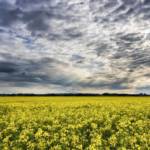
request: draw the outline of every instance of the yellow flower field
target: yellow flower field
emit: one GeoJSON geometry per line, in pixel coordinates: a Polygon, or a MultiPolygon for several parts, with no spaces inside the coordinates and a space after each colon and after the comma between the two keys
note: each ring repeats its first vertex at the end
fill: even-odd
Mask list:
{"type": "Polygon", "coordinates": [[[68,97],[0,97],[0,150],[110,150],[124,150],[128,149],[139,150],[148,150],[150,147],[150,97],[73,97],[68,97]]]}

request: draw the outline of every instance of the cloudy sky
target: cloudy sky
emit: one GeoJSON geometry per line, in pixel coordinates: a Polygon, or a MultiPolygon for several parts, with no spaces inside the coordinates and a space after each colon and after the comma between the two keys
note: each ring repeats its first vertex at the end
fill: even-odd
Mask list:
{"type": "Polygon", "coordinates": [[[150,0],[0,0],[0,93],[43,93],[80,92],[84,93],[88,92],[95,93],[111,92],[120,93],[137,93],[141,92],[150,93],[150,0]]]}

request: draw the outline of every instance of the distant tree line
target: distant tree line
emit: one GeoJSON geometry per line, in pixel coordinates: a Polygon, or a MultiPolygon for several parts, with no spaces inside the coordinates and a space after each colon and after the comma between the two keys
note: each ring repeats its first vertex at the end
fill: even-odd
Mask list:
{"type": "Polygon", "coordinates": [[[147,93],[132,94],[125,94],[111,93],[96,94],[88,93],[54,93],[40,94],[26,93],[18,93],[16,94],[0,94],[0,96],[150,96],[150,95],[146,94],[147,93]]]}

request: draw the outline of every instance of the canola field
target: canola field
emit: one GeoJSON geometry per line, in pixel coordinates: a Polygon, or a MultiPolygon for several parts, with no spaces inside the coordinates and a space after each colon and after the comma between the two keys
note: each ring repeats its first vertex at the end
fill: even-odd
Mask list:
{"type": "Polygon", "coordinates": [[[0,97],[0,150],[133,150],[150,150],[150,97],[0,97]]]}

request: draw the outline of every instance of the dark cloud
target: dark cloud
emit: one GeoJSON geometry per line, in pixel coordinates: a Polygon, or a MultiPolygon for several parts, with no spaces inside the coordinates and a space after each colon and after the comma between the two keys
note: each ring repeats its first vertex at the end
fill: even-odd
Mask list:
{"type": "Polygon", "coordinates": [[[101,22],[105,21],[108,22],[114,21],[112,22],[121,21],[125,21],[129,20],[130,17],[133,17],[137,19],[142,15],[143,15],[142,19],[147,19],[145,18],[149,17],[149,6],[150,6],[148,1],[134,0],[123,0],[105,1],[91,0],[90,3],[90,8],[93,13],[94,13],[95,19],[96,20],[101,22]],[[102,14],[98,12],[103,12],[102,14]],[[106,15],[101,15],[104,14],[106,15]]]}
{"type": "Polygon", "coordinates": [[[104,53],[106,52],[107,54],[107,50],[111,48],[110,47],[108,44],[100,43],[99,46],[96,47],[95,50],[96,51],[98,56],[99,56],[104,53]]]}
{"type": "Polygon", "coordinates": [[[132,33],[128,34],[125,34],[121,33],[124,35],[120,36],[120,39],[123,43],[123,41],[131,43],[135,42],[140,41],[142,37],[138,36],[138,34],[132,33]]]}
{"type": "Polygon", "coordinates": [[[82,33],[79,31],[78,30],[80,29],[76,28],[68,28],[70,29],[66,29],[65,28],[64,33],[68,38],[68,39],[77,38],[82,36],[82,33]]]}
{"type": "MultiPolygon", "coordinates": [[[[29,60],[17,61],[17,58],[15,62],[10,62],[12,61],[7,60],[7,62],[0,62],[0,82],[3,82],[12,83],[17,86],[19,85],[20,87],[27,83],[28,83],[28,86],[34,84],[32,83],[43,84],[53,84],[65,86],[70,86],[71,84],[71,82],[65,74],[61,73],[60,75],[60,71],[57,67],[57,65],[61,64],[61,66],[63,66],[63,62],[61,62],[55,59],[46,57],[39,60],[29,60]],[[48,71],[44,69],[48,69],[49,73],[48,71]],[[3,73],[5,74],[2,74],[3,73]]],[[[67,65],[65,64],[64,64],[65,66],[67,65]]]]}
{"type": "Polygon", "coordinates": [[[0,2],[0,25],[3,26],[9,26],[14,23],[19,19],[19,14],[22,12],[17,8],[16,8],[11,5],[10,5],[6,2],[0,2]]]}
{"type": "Polygon", "coordinates": [[[6,73],[9,74],[7,73],[11,74],[16,72],[17,70],[17,65],[9,62],[0,62],[0,72],[2,73],[6,73]]]}

